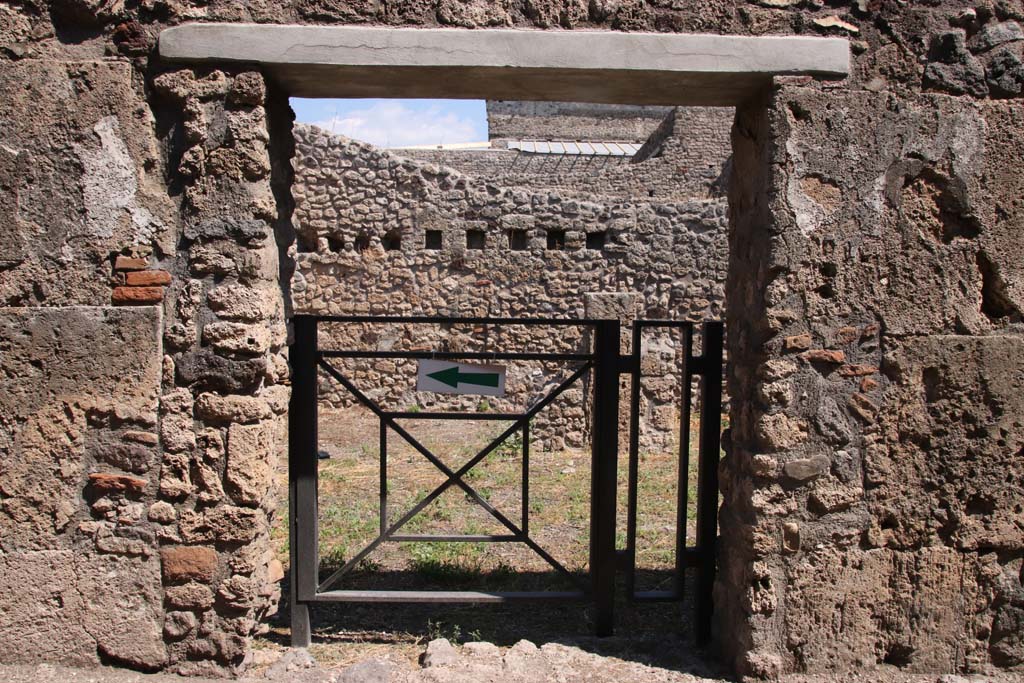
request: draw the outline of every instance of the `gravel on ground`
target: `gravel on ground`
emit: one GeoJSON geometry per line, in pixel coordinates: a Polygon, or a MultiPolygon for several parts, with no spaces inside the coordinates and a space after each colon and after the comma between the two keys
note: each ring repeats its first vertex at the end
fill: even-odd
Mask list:
{"type": "MultiPolygon", "coordinates": [[[[341,667],[322,667],[306,650],[290,649],[261,653],[256,651],[247,673],[236,681],[240,683],[574,683],[725,683],[729,678],[718,677],[710,664],[700,660],[683,660],[673,669],[652,666],[592,651],[591,643],[577,644],[548,643],[538,646],[525,640],[505,649],[485,642],[470,642],[458,648],[442,637],[427,644],[418,667],[399,657],[375,657],[341,667]]],[[[184,677],[168,674],[147,674],[109,667],[79,668],[51,664],[21,665],[0,665],[0,681],[7,683],[221,683],[215,680],[184,677]]],[[[1004,673],[990,676],[943,674],[909,674],[890,666],[841,674],[821,675],[796,674],[783,677],[781,683],[1022,683],[1024,675],[1004,673]]]]}

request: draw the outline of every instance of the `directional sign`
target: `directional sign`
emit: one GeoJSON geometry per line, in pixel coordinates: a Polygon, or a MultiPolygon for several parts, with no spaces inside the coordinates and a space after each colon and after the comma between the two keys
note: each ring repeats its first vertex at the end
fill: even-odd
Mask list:
{"type": "Polygon", "coordinates": [[[417,391],[426,391],[439,393],[484,395],[491,396],[503,396],[505,392],[505,384],[506,370],[505,366],[468,364],[425,359],[420,361],[417,378],[417,391]]]}

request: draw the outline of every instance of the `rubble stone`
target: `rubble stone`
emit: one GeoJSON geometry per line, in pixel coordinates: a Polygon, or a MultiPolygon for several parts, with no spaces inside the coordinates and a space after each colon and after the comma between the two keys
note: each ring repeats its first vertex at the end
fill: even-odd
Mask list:
{"type": "Polygon", "coordinates": [[[425,668],[430,668],[450,666],[458,660],[458,654],[453,645],[446,638],[437,638],[429,642],[422,659],[422,663],[425,668]]]}
{"type": "Polygon", "coordinates": [[[228,489],[236,503],[244,505],[259,505],[269,489],[271,473],[271,443],[272,433],[268,429],[268,424],[245,425],[232,424],[228,431],[226,482],[228,489]]]}
{"type": "Polygon", "coordinates": [[[196,412],[197,416],[212,423],[228,423],[249,424],[271,417],[272,413],[266,402],[258,397],[242,395],[227,395],[223,396],[212,393],[202,393],[196,401],[196,412]]]}
{"type": "Polygon", "coordinates": [[[830,459],[826,456],[815,456],[814,458],[793,460],[786,463],[783,467],[783,471],[788,478],[796,482],[806,482],[814,479],[828,472],[830,465],[830,459]]]}
{"type": "Polygon", "coordinates": [[[191,581],[196,581],[206,583],[212,580],[218,564],[218,555],[214,549],[203,546],[177,546],[162,548],[160,553],[164,580],[169,583],[177,583],[191,581]]]}

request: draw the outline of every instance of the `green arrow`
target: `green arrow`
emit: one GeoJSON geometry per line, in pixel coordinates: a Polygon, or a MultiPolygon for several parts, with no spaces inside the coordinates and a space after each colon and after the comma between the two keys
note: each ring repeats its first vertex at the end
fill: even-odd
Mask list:
{"type": "Polygon", "coordinates": [[[455,366],[429,374],[427,376],[456,389],[459,384],[467,384],[492,387],[499,387],[500,373],[477,373],[461,372],[459,367],[455,366]]]}

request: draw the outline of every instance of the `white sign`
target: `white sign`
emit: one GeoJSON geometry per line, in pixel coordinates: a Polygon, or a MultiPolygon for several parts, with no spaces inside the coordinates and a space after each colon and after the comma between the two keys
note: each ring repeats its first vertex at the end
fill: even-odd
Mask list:
{"type": "Polygon", "coordinates": [[[493,396],[503,396],[505,392],[506,366],[461,363],[424,359],[419,362],[417,378],[417,391],[422,391],[452,394],[467,394],[493,396]]]}

